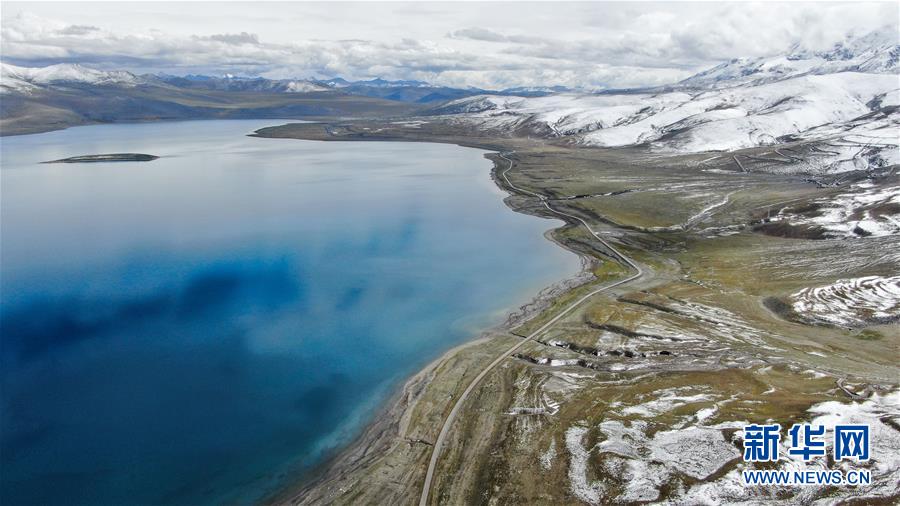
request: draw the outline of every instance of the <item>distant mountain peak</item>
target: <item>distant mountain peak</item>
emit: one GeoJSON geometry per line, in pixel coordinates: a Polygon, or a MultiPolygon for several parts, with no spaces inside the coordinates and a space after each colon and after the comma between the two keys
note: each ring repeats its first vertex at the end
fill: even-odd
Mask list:
{"type": "Polygon", "coordinates": [[[349,83],[356,85],[363,85],[381,87],[434,87],[434,86],[426,82],[414,80],[386,80],[380,77],[376,77],[372,79],[356,81],[349,83]]]}
{"type": "Polygon", "coordinates": [[[804,75],[820,75],[851,71],[881,74],[897,73],[900,69],[900,44],[896,30],[884,28],[860,35],[852,35],[824,50],[812,50],[795,43],[784,54],[765,57],[747,58],[736,58],[699,73],[678,83],[675,87],[698,88],[718,88],[736,86],[752,83],[772,82],[804,75]]]}
{"type": "Polygon", "coordinates": [[[640,145],[653,150],[676,152],[724,151],[769,145],[789,141],[821,139],[841,135],[857,135],[862,139],[880,139],[869,155],[859,158],[855,155],[821,164],[817,161],[808,165],[809,170],[841,171],[900,163],[895,127],[900,123],[900,85],[898,81],[900,50],[895,34],[877,32],[848,38],[822,50],[808,50],[796,46],[779,55],[751,58],[736,58],[716,66],[675,85],[662,88],[599,93],[555,93],[544,96],[519,98],[483,94],[447,102],[427,112],[437,115],[454,115],[454,121],[467,123],[483,131],[551,138],[566,138],[566,142],[605,147],[640,145]]]}
{"type": "Polygon", "coordinates": [[[16,66],[6,63],[0,63],[2,67],[2,79],[0,79],[0,86],[3,92],[19,92],[30,93],[40,86],[73,83],[78,84],[134,86],[142,80],[128,71],[105,71],[89,68],[76,63],[65,63],[33,68],[16,66]]]}

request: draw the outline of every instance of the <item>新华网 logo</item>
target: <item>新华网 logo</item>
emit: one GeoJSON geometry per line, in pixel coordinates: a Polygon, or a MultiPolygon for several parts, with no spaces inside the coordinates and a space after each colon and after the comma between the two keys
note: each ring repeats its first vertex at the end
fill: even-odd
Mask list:
{"type": "MultiPolygon", "coordinates": [[[[837,424],[828,436],[825,425],[795,424],[787,432],[789,439],[787,452],[790,456],[797,457],[804,462],[808,462],[817,457],[825,457],[828,453],[827,448],[830,441],[833,462],[852,461],[860,463],[869,461],[871,445],[870,440],[870,426],[862,424],[837,424]]],[[[863,485],[871,483],[871,475],[868,469],[854,469],[846,471],[821,469],[806,470],[750,469],[742,472],[744,485],[863,485]]],[[[779,462],[782,437],[780,424],[753,424],[744,426],[743,433],[743,461],[752,463],[779,462]]]]}

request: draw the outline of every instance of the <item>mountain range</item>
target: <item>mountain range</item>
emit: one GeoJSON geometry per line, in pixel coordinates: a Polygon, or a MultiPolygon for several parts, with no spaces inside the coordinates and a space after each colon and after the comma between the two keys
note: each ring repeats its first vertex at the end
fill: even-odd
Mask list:
{"type": "MultiPolygon", "coordinates": [[[[34,132],[96,122],[192,118],[255,117],[290,118],[336,116],[425,116],[500,135],[540,136],[583,146],[610,147],[640,145],[661,152],[725,151],[841,134],[854,135],[857,141],[878,146],[874,163],[894,164],[900,161],[897,151],[897,128],[900,123],[900,45],[893,30],[880,30],[843,41],[826,50],[811,50],[796,46],[777,56],[733,59],[669,86],[635,90],[588,92],[559,87],[515,88],[497,91],[473,88],[459,89],[415,81],[320,79],[270,79],[254,77],[148,74],[138,75],[125,71],[102,71],[75,64],[61,64],[40,68],[26,68],[3,63],[0,75],[0,121],[3,135],[34,132]]],[[[844,162],[857,163],[850,153],[844,162]]]]}
{"type": "Polygon", "coordinates": [[[249,92],[294,93],[338,92],[346,94],[375,97],[405,102],[430,103],[479,94],[490,94],[536,96],[569,90],[563,87],[531,88],[520,87],[497,91],[474,88],[463,89],[434,85],[422,81],[410,80],[387,80],[376,78],[368,80],[350,81],[337,77],[326,79],[269,79],[261,77],[244,77],[227,74],[223,76],[152,74],[137,75],[127,71],[104,71],[69,63],[37,68],[22,67],[0,62],[0,93],[32,94],[77,85],[116,86],[124,87],[143,86],[168,86],[185,89],[249,92]]]}
{"type": "Polygon", "coordinates": [[[900,47],[897,43],[898,34],[891,30],[883,29],[837,43],[829,49],[822,51],[809,50],[795,44],[786,54],[773,57],[741,58],[732,60],[695,75],[678,83],[678,87],[689,88],[705,88],[728,87],[738,85],[761,84],[804,75],[819,75],[846,72],[885,74],[897,73],[900,56],[900,47]]]}
{"type": "Polygon", "coordinates": [[[351,81],[338,77],[327,79],[269,79],[260,77],[148,74],[139,75],[126,71],[106,71],[68,63],[32,69],[0,62],[0,135],[34,133],[85,124],[124,121],[171,120],[197,118],[298,118],[343,116],[366,117],[402,116],[416,114],[429,106],[474,95],[500,95],[541,96],[555,91],[548,88],[520,88],[498,91],[470,88],[463,89],[434,85],[420,81],[375,79],[351,81]]]}
{"type": "Polygon", "coordinates": [[[431,114],[497,134],[539,136],[585,146],[612,147],[641,145],[658,152],[728,151],[802,140],[841,136],[850,146],[834,146],[840,155],[830,171],[858,167],[855,145],[867,145],[867,163],[890,165],[900,163],[897,146],[900,121],[900,49],[896,33],[875,32],[837,44],[827,51],[809,51],[795,48],[781,56],[732,60],[670,86],[651,89],[597,93],[562,93],[528,98],[481,95],[451,101],[429,110],[431,114]]]}

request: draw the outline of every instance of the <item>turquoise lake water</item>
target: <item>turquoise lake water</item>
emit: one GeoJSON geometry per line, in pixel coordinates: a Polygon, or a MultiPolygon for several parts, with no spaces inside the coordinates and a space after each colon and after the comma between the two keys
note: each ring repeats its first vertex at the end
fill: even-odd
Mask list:
{"type": "Polygon", "coordinates": [[[293,478],[357,434],[398,384],[446,350],[503,321],[508,311],[529,300],[539,289],[578,272],[578,258],[546,240],[542,233],[560,223],[514,213],[504,205],[482,151],[447,145],[415,143],[338,143],[250,138],[245,134],[279,122],[242,120],[91,126],[50,133],[0,139],[0,409],[0,504],[248,504],[293,478]],[[161,156],[153,162],[42,164],[38,162],[71,156],[115,152],[140,152],[161,156]]]}

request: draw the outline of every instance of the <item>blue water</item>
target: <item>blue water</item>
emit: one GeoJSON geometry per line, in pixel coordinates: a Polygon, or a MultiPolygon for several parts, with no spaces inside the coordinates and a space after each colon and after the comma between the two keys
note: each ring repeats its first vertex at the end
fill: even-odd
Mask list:
{"type": "Polygon", "coordinates": [[[557,223],[510,212],[489,177],[490,164],[481,151],[446,145],[414,143],[334,143],[250,138],[244,135],[273,121],[210,121],[85,127],[0,140],[0,226],[0,398],[0,502],[4,504],[249,504],[321,460],[325,453],[354,437],[396,386],[443,351],[503,319],[506,311],[528,300],[538,289],[577,271],[577,258],[547,241],[541,233],[557,223]],[[99,164],[38,164],[44,160],[107,152],[143,152],[162,156],[157,161],[99,164]]]}

